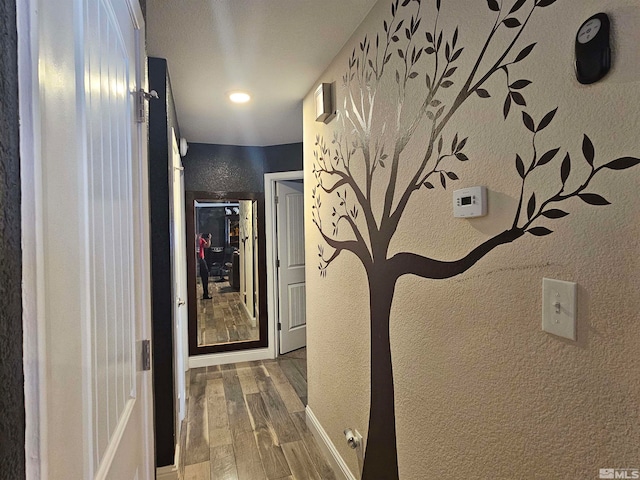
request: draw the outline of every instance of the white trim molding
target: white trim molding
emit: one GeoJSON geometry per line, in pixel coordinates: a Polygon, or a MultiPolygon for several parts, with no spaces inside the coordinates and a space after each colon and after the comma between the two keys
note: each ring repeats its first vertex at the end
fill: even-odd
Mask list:
{"type": "Polygon", "coordinates": [[[271,359],[275,358],[272,352],[271,348],[262,348],[258,349],[241,350],[237,351],[211,354],[198,355],[189,357],[189,368],[200,368],[202,367],[244,362],[271,359]]]}
{"type": "Polygon", "coordinates": [[[179,471],[176,465],[168,465],[170,466],[158,467],[156,470],[156,480],[179,480],[179,471]]]}
{"type": "Polygon", "coordinates": [[[306,416],[306,424],[316,440],[322,452],[339,478],[339,480],[358,480],[351,471],[317,418],[313,413],[310,407],[307,405],[305,410],[306,416]]]}

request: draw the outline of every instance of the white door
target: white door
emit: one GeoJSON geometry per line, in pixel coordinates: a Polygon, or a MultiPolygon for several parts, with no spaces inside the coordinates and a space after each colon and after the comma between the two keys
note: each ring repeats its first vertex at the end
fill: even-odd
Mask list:
{"type": "Polygon", "coordinates": [[[179,440],[180,425],[185,416],[186,403],[185,371],[188,364],[187,346],[187,308],[186,235],[184,187],[184,171],[174,130],[172,128],[172,160],[170,176],[172,180],[171,189],[172,203],[171,214],[171,260],[172,266],[174,306],[173,311],[174,339],[174,365],[176,392],[175,393],[177,409],[175,423],[176,441],[179,440]]]}
{"type": "Polygon", "coordinates": [[[277,244],[278,260],[278,297],[280,340],[280,355],[306,346],[306,302],[305,279],[304,204],[303,185],[302,181],[278,181],[276,185],[277,206],[276,211],[277,244]]]}
{"type": "Polygon", "coordinates": [[[136,122],[135,92],[145,84],[143,78],[144,25],[138,0],[30,0],[38,14],[32,21],[33,38],[34,111],[36,142],[33,190],[29,190],[35,204],[37,308],[40,347],[38,351],[41,478],[52,480],[87,479],[137,480],[154,478],[151,372],[142,370],[143,340],[150,338],[150,294],[149,217],[145,125],[136,122]]]}

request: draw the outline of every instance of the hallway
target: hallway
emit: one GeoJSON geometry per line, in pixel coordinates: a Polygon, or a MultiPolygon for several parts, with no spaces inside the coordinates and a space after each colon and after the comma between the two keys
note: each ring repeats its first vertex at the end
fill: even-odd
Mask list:
{"type": "Polygon", "coordinates": [[[302,349],[272,360],[191,369],[186,425],[180,445],[184,446],[181,470],[183,480],[335,480],[335,475],[323,456],[305,423],[306,384],[306,349],[302,349]]]}

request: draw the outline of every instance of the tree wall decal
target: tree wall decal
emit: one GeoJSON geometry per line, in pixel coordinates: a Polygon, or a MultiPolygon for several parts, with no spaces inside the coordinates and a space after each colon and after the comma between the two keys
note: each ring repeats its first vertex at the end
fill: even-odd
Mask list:
{"type": "Polygon", "coordinates": [[[343,81],[344,98],[337,116],[338,128],[329,142],[317,134],[314,151],[313,172],[317,184],[312,189],[312,219],[324,242],[318,246],[319,272],[324,277],[330,264],[345,250],[355,255],[365,268],[370,295],[371,362],[370,416],[363,473],[363,480],[398,479],[393,376],[389,331],[391,310],[397,279],[408,274],[430,279],[447,279],[465,272],[496,247],[513,242],[528,233],[534,236],[545,236],[554,232],[538,223],[540,219],[557,220],[570,214],[557,206],[575,197],[590,205],[600,206],[610,204],[605,198],[588,190],[592,179],[605,170],[624,170],[640,163],[637,157],[624,157],[601,163],[596,161],[596,151],[590,138],[584,134],[580,162],[586,162],[589,172],[584,179],[571,168],[576,164],[568,151],[560,162],[560,147],[554,147],[540,154],[541,134],[552,122],[558,110],[554,108],[537,122],[526,112],[527,102],[524,93],[532,81],[527,79],[512,79],[512,66],[524,61],[536,47],[535,43],[517,47],[521,35],[536,12],[553,4],[557,0],[485,0],[494,22],[477,57],[466,60],[471,67],[467,74],[461,75],[460,60],[464,58],[465,48],[459,45],[460,31],[446,32],[439,26],[442,2],[437,0],[430,3],[435,15],[429,26],[424,12],[426,0],[392,0],[389,18],[383,20],[382,31],[373,37],[365,36],[351,54],[343,81]],[[500,71],[505,75],[507,93],[503,107],[504,120],[520,115],[525,132],[530,133],[533,155],[528,160],[516,154],[514,178],[521,180],[520,195],[512,224],[502,232],[484,241],[463,257],[453,261],[444,261],[410,252],[402,252],[389,256],[389,245],[411,198],[421,192],[435,192],[460,178],[454,171],[457,163],[469,161],[465,148],[469,139],[457,133],[446,139],[444,130],[463,104],[492,97],[486,87],[487,81],[500,71]],[[558,182],[554,194],[537,191],[532,173],[541,169],[559,169],[558,182]],[[395,95],[393,117],[385,118],[378,113],[383,87],[386,95],[395,95]],[[408,144],[422,145],[421,159],[414,165],[403,164],[408,144]],[[413,170],[407,183],[399,181],[400,168],[413,170]],[[407,92],[422,103],[407,105],[407,92]],[[504,46],[495,38],[498,32],[509,39],[504,46]],[[395,82],[392,90],[384,83],[390,74],[395,82]],[[323,207],[323,197],[332,196],[331,205],[323,207]],[[427,132],[427,136],[415,135],[418,130],[427,132]]]}

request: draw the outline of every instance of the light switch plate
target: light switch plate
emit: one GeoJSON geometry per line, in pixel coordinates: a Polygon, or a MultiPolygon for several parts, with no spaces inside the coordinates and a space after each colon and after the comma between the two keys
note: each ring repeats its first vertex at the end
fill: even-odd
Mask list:
{"type": "Polygon", "coordinates": [[[543,278],[542,313],[542,329],[547,332],[558,336],[570,339],[576,341],[577,297],[577,283],[543,278]]]}

